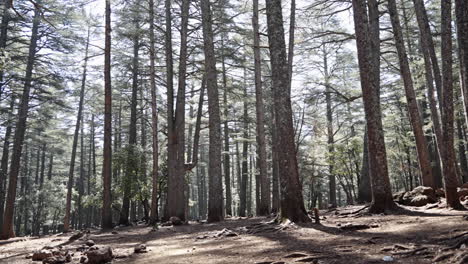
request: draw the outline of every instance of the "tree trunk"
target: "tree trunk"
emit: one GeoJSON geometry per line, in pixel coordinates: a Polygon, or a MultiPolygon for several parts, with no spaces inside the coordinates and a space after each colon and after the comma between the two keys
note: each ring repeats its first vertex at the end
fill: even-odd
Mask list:
{"type": "Polygon", "coordinates": [[[3,225],[4,209],[5,199],[6,188],[8,169],[9,156],[10,146],[11,135],[13,127],[12,124],[14,116],[15,97],[12,95],[9,109],[9,113],[8,120],[4,137],[4,141],[1,160],[0,165],[0,231],[3,225]]]}
{"type": "Polygon", "coordinates": [[[289,94],[291,91],[292,80],[293,70],[293,65],[295,37],[295,30],[296,10],[296,2],[295,0],[291,0],[290,13],[289,35],[288,48],[288,56],[287,60],[288,66],[289,82],[289,94]]]}
{"type": "Polygon", "coordinates": [[[371,179],[369,164],[368,138],[367,137],[367,128],[364,135],[363,154],[361,172],[361,177],[358,186],[358,201],[361,203],[371,202],[372,200],[371,183],[370,177],[371,179]]]}
{"type": "MultiPolygon", "coordinates": [[[[244,80],[244,86],[243,109],[243,119],[244,125],[243,132],[242,155],[242,169],[241,173],[240,194],[240,207],[239,216],[243,217],[248,216],[248,212],[246,215],[246,211],[248,207],[248,194],[249,196],[248,189],[248,142],[247,140],[249,136],[248,132],[249,128],[248,118],[247,95],[247,88],[244,80]]],[[[244,67],[244,78],[246,69],[244,67]]]]}
{"type": "Polygon", "coordinates": [[[77,117],[73,139],[72,148],[71,158],[68,177],[67,189],[66,204],[64,222],[64,232],[68,232],[70,228],[70,217],[72,197],[73,180],[74,176],[76,154],[78,141],[78,137],[80,129],[81,122],[83,118],[82,115],[84,101],[84,97],[86,85],[87,72],[88,54],[89,45],[90,29],[88,28],[87,42],[86,42],[84,63],[82,77],[77,117]]]}
{"type": "Polygon", "coordinates": [[[224,148],[223,162],[224,168],[224,174],[226,194],[226,214],[232,217],[232,200],[231,181],[230,168],[231,164],[230,157],[229,132],[229,128],[228,115],[229,114],[228,107],[228,103],[227,96],[228,92],[227,83],[227,77],[225,64],[224,45],[224,36],[222,42],[222,71],[223,87],[224,91],[223,96],[223,111],[225,120],[223,124],[224,148]]]}
{"type": "Polygon", "coordinates": [[[214,51],[214,42],[212,24],[212,14],[209,0],[201,0],[203,35],[205,59],[205,67],[207,84],[209,123],[209,169],[208,173],[209,177],[208,214],[208,222],[214,222],[223,220],[223,197],[221,171],[221,151],[222,147],[221,138],[221,127],[217,80],[216,59],[214,51]]]}
{"type": "Polygon", "coordinates": [[[110,229],[113,227],[112,220],[112,212],[111,208],[112,200],[111,196],[112,174],[112,98],[111,75],[111,7],[110,0],[106,0],[105,23],[105,42],[104,85],[105,95],[104,126],[104,137],[103,170],[103,197],[102,220],[101,224],[103,229],[110,229]]]}
{"type": "Polygon", "coordinates": [[[431,66],[431,72],[436,85],[436,89],[438,97],[439,104],[442,105],[442,82],[440,70],[435,50],[435,46],[433,40],[426,9],[424,5],[424,0],[413,0],[416,15],[421,37],[421,46],[423,53],[427,53],[428,62],[431,66]]]}
{"type": "Polygon", "coordinates": [[[423,129],[423,123],[421,114],[419,110],[415,92],[414,90],[412,76],[404,43],[403,34],[397,9],[396,0],[388,0],[388,8],[390,15],[396,47],[398,54],[401,75],[403,79],[408,108],[408,114],[413,131],[416,143],[416,148],[418,155],[419,166],[424,186],[435,187],[432,172],[427,143],[423,129]]]}
{"type": "Polygon", "coordinates": [[[461,176],[462,182],[468,182],[468,164],[466,155],[465,140],[463,130],[464,130],[461,113],[456,120],[457,127],[458,143],[458,148],[459,156],[461,171],[462,175],[459,176],[461,176]]]}
{"type": "Polygon", "coordinates": [[[457,30],[458,50],[459,57],[460,63],[460,78],[461,76],[460,84],[462,93],[465,117],[467,123],[468,125],[468,3],[464,0],[455,0],[455,9],[457,30]]]}
{"type": "MultiPolygon", "coordinates": [[[[139,173],[139,168],[135,161],[134,157],[136,149],[137,139],[137,117],[138,95],[139,57],[140,36],[138,32],[133,32],[133,43],[132,75],[132,90],[130,108],[131,113],[130,114],[129,137],[128,153],[125,171],[125,176],[123,190],[123,199],[119,222],[120,225],[129,225],[130,198],[132,191],[132,182],[137,181],[137,177],[139,173]]],[[[139,30],[139,18],[134,18],[135,31],[139,30]]]]}
{"type": "Polygon", "coordinates": [[[310,221],[307,215],[304,205],[301,182],[299,180],[299,175],[295,144],[292,115],[291,98],[288,90],[290,78],[286,58],[286,49],[283,24],[281,0],[272,0],[266,2],[266,7],[268,31],[269,47],[271,59],[272,75],[272,86],[275,110],[275,128],[277,132],[278,140],[277,144],[283,148],[278,152],[279,172],[281,180],[281,219],[289,219],[294,222],[303,222],[310,221]]]}
{"type": "MultiPolygon", "coordinates": [[[[16,125],[12,156],[10,168],[8,188],[3,224],[2,232],[0,236],[0,239],[7,239],[15,236],[13,228],[13,222],[16,196],[17,182],[20,166],[22,150],[27,123],[27,118],[29,109],[30,91],[32,84],[32,79],[34,64],[36,59],[37,43],[40,37],[38,33],[40,21],[40,10],[36,7],[34,14],[33,23],[31,31],[31,37],[29,46],[29,50],[24,81],[24,87],[19,108],[17,121],[16,125]]],[[[40,0],[36,3],[41,4],[40,0]]]]}
{"type": "Polygon", "coordinates": [[[370,28],[368,25],[369,20],[366,10],[366,3],[362,1],[353,0],[354,19],[361,83],[368,134],[368,140],[369,162],[371,174],[372,200],[371,206],[369,210],[374,213],[380,213],[397,208],[392,198],[390,182],[388,172],[386,152],[381,115],[379,83],[380,78],[378,58],[379,54],[378,35],[375,34],[375,27],[371,26],[378,24],[378,8],[376,0],[369,0],[369,6],[370,28]]]}
{"type": "MultiPolygon", "coordinates": [[[[256,115],[257,149],[259,166],[260,192],[260,204],[256,204],[259,207],[258,212],[259,215],[268,215],[270,212],[271,197],[267,166],[267,160],[265,135],[263,94],[262,87],[261,64],[260,43],[258,13],[259,15],[258,4],[258,0],[254,0],[253,5],[253,16],[252,20],[254,35],[254,47],[255,81],[256,109],[256,115]]],[[[289,59],[289,63],[292,63],[293,48],[290,42],[289,59]]],[[[294,38],[293,31],[289,34],[294,38]]]]}
{"type": "MultiPolygon", "coordinates": [[[[2,19],[0,27],[0,50],[4,50],[6,46],[7,42],[7,39],[8,25],[11,19],[10,15],[12,2],[7,0],[8,1],[4,1],[4,5],[2,19]]],[[[0,102],[4,89],[4,71],[3,66],[1,70],[0,68],[0,102]]],[[[2,216],[1,214],[0,217],[2,216]]]]}
{"type": "Polygon", "coordinates": [[[153,163],[152,172],[152,189],[150,217],[149,225],[155,225],[159,218],[158,211],[158,188],[159,179],[158,175],[159,167],[159,157],[158,124],[157,94],[156,86],[155,51],[155,45],[154,22],[154,0],[149,0],[150,28],[150,73],[151,104],[152,114],[152,159],[153,163]]]}
{"type": "Polygon", "coordinates": [[[326,109],[327,123],[328,149],[329,177],[329,208],[337,208],[337,203],[336,192],[337,194],[336,185],[336,177],[334,173],[334,140],[333,117],[333,110],[331,98],[331,93],[328,69],[328,55],[324,48],[323,53],[323,63],[325,82],[326,109]]]}
{"type": "MultiPolygon", "coordinates": [[[[278,138],[276,134],[277,134],[276,130],[274,126],[273,125],[271,130],[272,138],[272,186],[272,212],[274,213],[278,213],[280,209],[280,202],[279,173],[278,151],[277,149],[278,148],[276,143],[278,138]]],[[[274,116],[272,120],[275,120],[274,116]]]]}
{"type": "Polygon", "coordinates": [[[442,102],[441,106],[442,116],[442,131],[443,129],[442,139],[445,149],[441,157],[443,165],[443,173],[445,181],[445,189],[447,202],[447,206],[456,209],[461,209],[462,207],[458,198],[457,189],[459,182],[457,177],[456,160],[456,156],[454,146],[454,114],[453,91],[452,46],[451,25],[452,20],[451,9],[451,0],[441,0],[441,19],[442,17],[441,34],[442,80],[442,102]]]}

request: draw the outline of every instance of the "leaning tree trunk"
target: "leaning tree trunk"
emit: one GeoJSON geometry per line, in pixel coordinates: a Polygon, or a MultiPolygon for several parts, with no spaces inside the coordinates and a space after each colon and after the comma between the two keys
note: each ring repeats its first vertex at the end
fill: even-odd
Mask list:
{"type": "MultiPolygon", "coordinates": [[[[13,228],[13,223],[18,175],[20,170],[20,166],[22,150],[27,124],[27,118],[29,109],[30,91],[32,84],[32,78],[34,65],[36,58],[37,44],[40,37],[38,33],[40,21],[40,10],[36,7],[34,14],[33,23],[31,31],[31,37],[24,81],[24,87],[19,108],[17,121],[16,125],[12,156],[10,168],[8,189],[2,231],[0,235],[0,239],[7,239],[15,236],[13,228]]],[[[36,2],[40,4],[41,0],[36,2]]]]}
{"type": "Polygon", "coordinates": [[[302,185],[299,179],[299,175],[295,144],[292,114],[291,99],[289,91],[289,75],[286,56],[286,49],[282,13],[281,0],[272,0],[266,2],[266,6],[269,46],[271,59],[272,75],[272,86],[275,109],[275,128],[277,132],[278,140],[277,144],[282,148],[278,153],[279,171],[281,182],[281,219],[289,219],[294,222],[303,222],[310,221],[304,206],[302,191],[302,185]]]}
{"type": "Polygon", "coordinates": [[[77,119],[75,125],[75,129],[73,138],[71,158],[68,177],[67,190],[66,202],[64,222],[64,232],[68,232],[70,229],[70,218],[71,206],[72,194],[73,182],[75,167],[75,163],[79,132],[82,119],[82,114],[84,101],[84,97],[86,85],[87,72],[88,54],[90,33],[90,29],[88,28],[87,42],[86,42],[84,63],[82,77],[81,85],[79,102],[77,115],[77,119]]]}
{"type": "Polygon", "coordinates": [[[424,186],[435,187],[432,172],[431,164],[429,156],[427,141],[426,141],[423,129],[423,123],[422,116],[419,110],[410,69],[406,49],[404,43],[403,34],[397,9],[396,0],[388,0],[388,8],[390,15],[396,47],[398,54],[401,75],[403,79],[406,96],[408,107],[408,113],[412,127],[416,143],[416,148],[418,155],[418,159],[420,171],[422,178],[422,183],[424,186]]]}
{"type": "Polygon", "coordinates": [[[104,82],[105,99],[104,104],[105,108],[104,113],[104,135],[103,172],[103,203],[101,224],[103,229],[109,229],[113,227],[112,221],[111,200],[112,163],[112,99],[111,76],[111,13],[110,0],[106,0],[105,23],[105,47],[104,82]]]}
{"type": "MultiPolygon", "coordinates": [[[[252,20],[254,35],[254,50],[255,84],[256,106],[256,129],[257,135],[259,171],[260,187],[260,202],[258,211],[259,215],[268,215],[270,212],[271,197],[267,166],[267,160],[265,135],[264,114],[265,109],[264,109],[262,85],[261,66],[260,41],[258,16],[259,12],[258,7],[258,0],[253,0],[253,16],[252,20]]],[[[292,63],[292,48],[290,48],[290,55],[291,53],[290,63],[292,63]]]]}
{"type": "Polygon", "coordinates": [[[442,80],[442,103],[441,107],[442,115],[442,139],[445,149],[441,157],[443,165],[443,173],[445,181],[445,187],[447,206],[456,209],[461,209],[462,207],[457,195],[457,188],[459,184],[457,176],[456,157],[454,146],[454,113],[453,90],[453,72],[452,65],[453,61],[452,54],[452,28],[451,24],[452,20],[451,9],[451,0],[441,0],[441,19],[442,17],[441,34],[442,80]]]}
{"type": "MultiPolygon", "coordinates": [[[[371,174],[372,200],[370,212],[379,213],[397,208],[392,198],[390,182],[389,178],[383,128],[381,115],[379,86],[378,85],[380,77],[376,69],[380,66],[376,62],[376,56],[379,52],[379,47],[375,44],[378,35],[373,34],[373,28],[368,25],[368,18],[366,4],[364,1],[353,0],[354,20],[360,73],[367,128],[368,132],[369,164],[372,172],[380,172],[371,174]]],[[[378,20],[378,7],[375,0],[369,0],[369,16],[375,25],[378,20]]]]}
{"type": "Polygon", "coordinates": [[[221,151],[222,147],[221,136],[221,126],[217,79],[216,60],[214,49],[214,44],[212,24],[212,14],[209,0],[201,0],[203,35],[204,45],[206,78],[208,99],[209,125],[209,165],[208,174],[209,178],[208,213],[208,222],[214,222],[223,220],[223,196],[221,170],[221,151]]]}

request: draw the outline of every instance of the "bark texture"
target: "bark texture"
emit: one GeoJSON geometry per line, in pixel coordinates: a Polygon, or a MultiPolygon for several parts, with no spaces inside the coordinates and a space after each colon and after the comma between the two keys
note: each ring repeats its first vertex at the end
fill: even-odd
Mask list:
{"type": "Polygon", "coordinates": [[[281,183],[281,219],[289,219],[294,222],[306,222],[310,221],[305,209],[302,192],[302,185],[299,179],[298,165],[297,161],[293,126],[291,100],[288,87],[290,78],[288,70],[282,13],[281,0],[272,0],[266,2],[267,23],[268,31],[269,47],[271,59],[272,79],[272,86],[275,109],[275,128],[277,132],[278,146],[282,146],[282,150],[278,152],[279,171],[281,183]]]}

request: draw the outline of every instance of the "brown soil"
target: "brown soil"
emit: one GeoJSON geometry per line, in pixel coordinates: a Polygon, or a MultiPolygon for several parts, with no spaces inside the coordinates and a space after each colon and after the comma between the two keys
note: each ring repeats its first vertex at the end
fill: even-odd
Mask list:
{"type": "MultiPolygon", "coordinates": [[[[467,212],[454,211],[438,208],[414,208],[406,207],[402,213],[390,215],[368,215],[361,212],[355,213],[363,206],[350,206],[334,211],[324,212],[320,225],[316,224],[297,225],[289,224],[278,225],[271,223],[271,218],[230,219],[220,223],[207,224],[194,222],[189,225],[161,227],[157,230],[144,226],[128,227],[115,229],[116,233],[95,231],[64,247],[74,253],[73,263],[78,263],[81,253],[75,250],[89,239],[93,239],[97,246],[107,245],[112,247],[116,256],[126,255],[126,258],[115,259],[113,263],[148,263],[175,264],[192,263],[197,264],[226,263],[339,263],[347,264],[358,263],[436,263],[437,257],[441,259],[438,263],[468,263],[468,221],[463,218],[467,212]],[[140,254],[133,253],[134,247],[142,243],[146,245],[148,252],[140,254]],[[225,228],[234,231],[237,235],[225,235],[216,235],[225,228]],[[392,257],[388,262],[382,259],[392,257]]],[[[67,242],[71,234],[62,234],[38,238],[31,237],[0,241],[0,263],[39,263],[26,259],[27,255],[47,245],[54,246],[67,242]]]]}

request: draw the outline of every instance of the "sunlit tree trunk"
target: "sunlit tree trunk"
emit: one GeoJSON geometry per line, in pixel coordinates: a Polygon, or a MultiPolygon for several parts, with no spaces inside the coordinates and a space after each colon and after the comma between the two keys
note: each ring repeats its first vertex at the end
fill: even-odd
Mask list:
{"type": "Polygon", "coordinates": [[[271,59],[272,75],[272,86],[275,110],[275,128],[277,132],[278,142],[277,144],[283,148],[278,153],[279,171],[281,182],[281,219],[289,219],[294,222],[301,222],[310,221],[305,209],[302,192],[302,186],[299,177],[298,167],[295,144],[292,114],[291,99],[288,87],[290,87],[290,78],[288,70],[282,13],[281,0],[272,0],[266,2],[266,7],[268,31],[269,47],[271,59]]]}
{"type": "Polygon", "coordinates": [[[425,137],[423,129],[423,123],[421,114],[419,110],[413,83],[412,75],[410,69],[403,37],[403,32],[402,30],[395,0],[388,0],[388,8],[390,15],[396,47],[398,55],[401,75],[403,79],[406,96],[408,107],[408,114],[413,131],[416,143],[416,148],[418,155],[419,166],[424,186],[435,187],[432,172],[427,143],[425,137]]]}
{"type": "Polygon", "coordinates": [[[376,0],[369,0],[369,15],[368,17],[366,3],[363,1],[353,0],[354,21],[355,27],[357,46],[361,83],[368,134],[369,163],[371,170],[372,203],[370,208],[370,212],[379,213],[397,208],[394,202],[393,202],[389,177],[381,114],[379,85],[380,75],[378,70],[379,66],[378,59],[376,58],[379,53],[379,48],[377,45],[378,35],[373,34],[374,28],[368,24],[370,19],[375,25],[378,20],[378,6],[376,0]],[[379,172],[374,174],[373,172],[379,172]]]}
{"type": "Polygon", "coordinates": [[[441,0],[441,17],[442,21],[441,30],[441,47],[442,69],[442,103],[441,107],[442,117],[442,131],[443,129],[442,139],[445,149],[441,157],[443,165],[443,172],[445,183],[445,187],[447,206],[452,208],[461,209],[462,207],[458,198],[457,189],[459,182],[457,177],[456,156],[454,146],[454,112],[453,89],[453,75],[452,40],[452,28],[451,24],[452,20],[451,7],[452,0],[441,0]]]}

